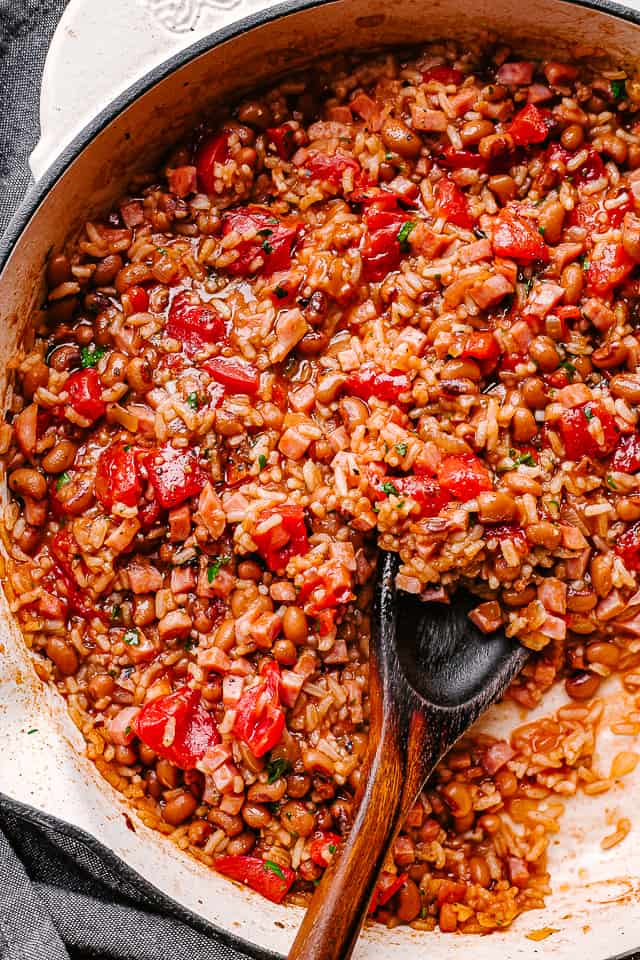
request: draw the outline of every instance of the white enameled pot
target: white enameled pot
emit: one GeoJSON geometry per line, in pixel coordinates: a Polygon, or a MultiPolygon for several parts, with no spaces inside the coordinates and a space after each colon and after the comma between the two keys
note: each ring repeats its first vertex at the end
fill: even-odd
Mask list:
{"type": "MultiPolygon", "coordinates": [[[[153,166],[169,144],[179,140],[192,126],[239,94],[285,74],[317,57],[348,49],[371,50],[375,47],[449,37],[465,42],[484,29],[497,32],[522,52],[555,57],[569,56],[572,44],[603,49],[620,62],[633,66],[640,51],[640,16],[605,0],[540,0],[527,4],[511,0],[437,0],[394,0],[339,0],[312,2],[294,0],[256,13],[199,40],[152,71],[119,96],[80,132],[41,178],[10,225],[0,247],[0,347],[2,388],[6,387],[6,363],[29,330],[42,299],[44,266],[48,253],[118,198],[132,173],[153,166]]],[[[205,869],[166,840],[145,828],[121,797],[104,782],[83,755],[83,740],[67,716],[60,696],[37,679],[4,599],[0,598],[0,790],[90,832],[148,881],[262,958],[286,952],[301,916],[298,910],[279,907],[205,869]]],[[[533,960],[537,958],[605,960],[640,947],[640,813],[635,824],[640,771],[599,798],[569,798],[560,834],[551,840],[549,860],[554,890],[546,909],[522,915],[510,929],[481,938],[419,933],[403,926],[390,931],[372,924],[364,932],[355,954],[366,958],[460,960],[472,950],[477,960],[533,960]],[[635,823],[629,838],[605,852],[599,842],[624,815],[635,823]],[[544,940],[535,939],[536,932],[553,930],[544,940]]],[[[596,760],[604,776],[615,752],[635,745],[608,732],[608,725],[633,707],[617,681],[603,686],[607,703],[596,760]]],[[[483,728],[506,735],[525,719],[514,706],[500,705],[483,722],[483,728]]],[[[563,701],[561,691],[554,692],[534,716],[549,713],[563,701]]]]}

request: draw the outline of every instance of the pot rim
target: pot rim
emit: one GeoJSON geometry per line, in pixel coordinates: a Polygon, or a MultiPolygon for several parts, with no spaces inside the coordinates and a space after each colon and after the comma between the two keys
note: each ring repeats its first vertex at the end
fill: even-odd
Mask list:
{"type": "MultiPolygon", "coordinates": [[[[39,180],[31,185],[0,238],[0,277],[24,231],[49,192],[84,149],[115,119],[145,93],[178,69],[226,42],[252,30],[302,11],[333,4],[341,0],[282,0],[277,3],[224,26],[177,52],[153,68],[110,101],[63,149],[39,180]]],[[[279,953],[263,948],[212,922],[193,914],[197,927],[209,931],[230,947],[258,960],[286,960],[279,953]]],[[[623,5],[615,0],[556,0],[560,3],[605,14],[640,27],[640,11],[623,5]]],[[[96,838],[77,827],[67,824],[69,832],[100,846],[101,851],[118,870],[123,870],[144,890],[171,903],[172,899],[139,874],[96,838]]],[[[50,820],[49,815],[31,808],[25,808],[40,818],[50,820]]],[[[630,955],[629,951],[610,957],[610,960],[622,960],[630,955]]],[[[191,914],[189,909],[176,904],[182,913],[191,914]]]]}

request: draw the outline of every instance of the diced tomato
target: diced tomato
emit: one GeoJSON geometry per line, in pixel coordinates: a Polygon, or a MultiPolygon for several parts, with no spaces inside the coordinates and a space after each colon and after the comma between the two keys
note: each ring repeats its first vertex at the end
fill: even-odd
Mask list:
{"type": "Polygon", "coordinates": [[[169,509],[200,493],[206,482],[206,477],[193,454],[189,452],[180,452],[168,445],[161,450],[147,455],[143,460],[157,499],[162,508],[169,509]]]}
{"type": "Polygon", "coordinates": [[[254,238],[240,241],[234,249],[239,256],[225,268],[230,274],[243,277],[260,274],[266,276],[289,269],[293,250],[301,225],[287,226],[260,208],[245,207],[232,210],[223,214],[223,235],[228,235],[232,230],[244,235],[252,230],[256,234],[254,238]],[[263,262],[257,267],[252,266],[258,257],[263,262]]]}
{"type": "Polygon", "coordinates": [[[296,149],[296,143],[294,139],[295,128],[290,122],[286,122],[276,127],[268,128],[266,132],[269,140],[276,150],[280,159],[287,160],[292,156],[296,149]]]}
{"type": "Polygon", "coordinates": [[[636,262],[627,254],[622,244],[612,243],[607,243],[602,248],[600,257],[596,260],[591,259],[587,275],[587,287],[590,292],[603,296],[609,295],[614,287],[622,283],[631,272],[636,262]]]}
{"type": "Polygon", "coordinates": [[[604,164],[600,155],[593,149],[589,149],[589,153],[588,157],[575,174],[576,183],[580,184],[599,179],[604,175],[604,164]]]}
{"type": "Polygon", "coordinates": [[[142,487],[138,465],[135,452],[121,443],[115,443],[103,451],[98,458],[95,481],[95,491],[98,499],[106,509],[110,510],[115,502],[122,503],[132,508],[137,505],[142,492],[142,487]]]}
{"type": "Polygon", "coordinates": [[[408,497],[416,501],[420,509],[420,517],[429,517],[437,515],[450,500],[450,495],[440,484],[437,480],[424,476],[410,476],[406,477],[394,477],[383,480],[379,487],[382,495],[387,496],[389,492],[397,491],[398,497],[408,497]]]}
{"type": "Polygon", "coordinates": [[[150,529],[160,517],[162,508],[155,497],[151,500],[145,500],[138,512],[138,519],[141,525],[144,530],[150,529]]]}
{"type": "Polygon", "coordinates": [[[401,888],[409,877],[407,873],[396,875],[390,873],[382,872],[375,889],[368,911],[370,915],[374,913],[381,906],[387,903],[401,888]]]}
{"type": "Polygon", "coordinates": [[[78,414],[87,420],[94,422],[106,412],[106,405],[102,399],[103,384],[98,372],[92,367],[71,373],[64,385],[69,397],[69,403],[78,414]]]}
{"type": "Polygon", "coordinates": [[[485,533],[487,539],[491,538],[495,538],[499,541],[508,540],[512,542],[518,552],[523,556],[528,552],[529,544],[525,531],[520,527],[513,525],[504,524],[491,527],[487,526],[485,533]]]}
{"type": "Polygon", "coordinates": [[[623,437],[619,442],[614,452],[611,464],[612,470],[629,474],[636,473],[640,468],[640,436],[637,432],[623,437]]]}
{"type": "Polygon", "coordinates": [[[462,502],[466,502],[476,497],[481,491],[493,489],[489,472],[482,462],[474,454],[446,455],[437,471],[437,478],[442,487],[454,498],[462,502]]]}
{"type": "Polygon", "coordinates": [[[435,81],[444,84],[451,84],[460,85],[464,78],[462,73],[458,69],[445,65],[437,65],[428,69],[422,73],[423,82],[427,83],[431,81],[435,81]]]}
{"type": "Polygon", "coordinates": [[[225,164],[229,158],[228,134],[222,133],[205,139],[198,150],[195,161],[199,185],[202,191],[210,194],[215,192],[215,173],[214,168],[215,164],[225,164]]]}
{"type": "Polygon", "coordinates": [[[136,312],[146,312],[149,305],[149,296],[147,291],[144,287],[137,285],[131,287],[126,291],[133,311],[136,312]]]}
{"type": "Polygon", "coordinates": [[[636,522],[627,531],[617,538],[614,549],[616,553],[623,561],[628,570],[640,570],[640,522],[636,522]]]}
{"type": "Polygon", "coordinates": [[[339,152],[331,156],[321,153],[316,153],[306,161],[305,166],[313,179],[329,183],[336,188],[342,186],[343,174],[348,170],[352,170],[355,175],[359,174],[361,168],[355,159],[339,152]]]}
{"type": "Polygon", "coordinates": [[[237,705],[233,733],[238,738],[245,742],[256,758],[261,757],[275,746],[281,739],[285,723],[285,717],[279,700],[280,668],[274,660],[264,660],[259,671],[263,679],[245,691],[237,705]]]}
{"type": "Polygon", "coordinates": [[[469,229],[473,226],[473,221],[469,211],[465,195],[455,183],[447,177],[442,177],[435,185],[434,192],[437,206],[440,213],[451,223],[463,228],[469,229]]]}
{"type": "Polygon", "coordinates": [[[226,391],[233,394],[242,394],[253,395],[257,393],[259,385],[259,371],[243,359],[222,357],[215,357],[203,364],[204,369],[216,380],[223,385],[226,391]]]}
{"type": "Polygon", "coordinates": [[[206,304],[194,304],[189,301],[187,293],[182,292],[173,298],[170,308],[166,328],[167,335],[178,340],[182,341],[185,351],[189,354],[196,352],[206,343],[216,343],[226,339],[226,325],[224,319],[211,307],[206,304]]]}
{"type": "Polygon", "coordinates": [[[411,219],[409,215],[401,211],[386,209],[376,202],[365,210],[363,217],[367,230],[362,243],[363,276],[366,281],[375,282],[382,280],[399,266],[403,252],[406,252],[406,244],[401,242],[401,230],[411,219]]]}
{"type": "Polygon", "coordinates": [[[359,369],[347,377],[344,387],[347,392],[366,401],[373,397],[389,403],[398,403],[401,394],[408,392],[411,387],[411,383],[407,375],[400,371],[393,371],[387,373],[378,369],[372,364],[363,364],[359,369]]]}
{"type": "MultiPolygon", "coordinates": [[[[308,572],[298,594],[298,601],[302,604],[309,615],[321,619],[323,612],[335,613],[335,609],[353,599],[351,579],[348,571],[344,565],[334,560],[330,560],[322,564],[319,568],[308,572]]],[[[331,617],[324,620],[325,627],[331,627],[333,618],[331,617]]],[[[323,637],[328,631],[321,626],[320,633],[323,637]]]]}
{"type": "MultiPolygon", "coordinates": [[[[55,534],[50,543],[50,550],[54,560],[54,570],[56,574],[56,587],[63,587],[64,598],[68,606],[69,612],[89,619],[95,616],[106,619],[105,613],[95,610],[85,604],[84,599],[73,572],[71,559],[80,555],[79,546],[70,529],[66,527],[55,534]]],[[[82,561],[82,567],[86,572],[86,567],[82,561]]]]}
{"type": "Polygon", "coordinates": [[[535,261],[548,262],[549,258],[549,250],[542,237],[530,223],[516,216],[508,210],[503,209],[498,216],[496,225],[493,232],[493,248],[496,255],[512,259],[523,266],[535,261]]]}
{"type": "Polygon", "coordinates": [[[272,902],[281,903],[295,880],[296,876],[295,872],[288,867],[282,867],[270,861],[264,861],[257,857],[241,855],[221,855],[214,860],[215,869],[222,874],[253,889],[272,902]]]}
{"type": "Polygon", "coordinates": [[[529,357],[525,354],[509,353],[502,356],[500,363],[500,371],[508,372],[512,372],[520,365],[529,361],[529,357]]]}
{"type": "Polygon", "coordinates": [[[271,527],[264,533],[254,533],[253,538],[259,552],[264,559],[269,569],[273,571],[283,571],[292,557],[306,554],[310,550],[309,545],[304,512],[302,507],[295,505],[284,505],[269,508],[260,513],[257,520],[257,526],[276,515],[281,517],[281,523],[271,527]]]}
{"type": "Polygon", "coordinates": [[[468,169],[474,169],[483,173],[488,171],[488,161],[477,153],[467,150],[457,150],[449,145],[438,158],[438,162],[443,166],[451,170],[468,169]]]}
{"type": "Polygon", "coordinates": [[[602,232],[608,228],[606,226],[619,227],[624,219],[624,215],[634,209],[632,196],[627,192],[618,206],[609,209],[605,207],[602,195],[595,197],[589,197],[582,200],[574,206],[573,210],[567,214],[567,226],[578,226],[584,228],[587,232],[586,240],[588,244],[592,241],[592,234],[602,232]]]}
{"type": "Polygon", "coordinates": [[[331,861],[342,839],[339,835],[331,832],[319,832],[313,836],[310,846],[310,852],[311,860],[317,865],[326,868],[331,861]]]}
{"type": "Polygon", "coordinates": [[[617,444],[619,434],[613,418],[606,409],[593,401],[565,411],[557,422],[559,431],[568,459],[575,461],[579,460],[583,456],[595,457],[609,454],[617,444]],[[589,429],[589,422],[597,416],[601,423],[604,439],[601,446],[589,429]]]}
{"type": "Polygon", "coordinates": [[[523,146],[541,143],[547,138],[549,131],[544,112],[532,104],[528,104],[516,114],[507,131],[511,136],[515,144],[523,146]]]}
{"type": "Polygon", "coordinates": [[[471,358],[479,360],[486,360],[495,361],[499,357],[501,352],[499,344],[493,333],[489,331],[475,331],[468,335],[464,348],[460,356],[463,359],[471,358]]]}
{"type": "Polygon", "coordinates": [[[150,700],[141,709],[134,722],[135,732],[139,739],[160,756],[183,770],[192,770],[210,747],[220,742],[220,736],[212,714],[202,706],[200,692],[185,686],[173,693],[150,700]]]}

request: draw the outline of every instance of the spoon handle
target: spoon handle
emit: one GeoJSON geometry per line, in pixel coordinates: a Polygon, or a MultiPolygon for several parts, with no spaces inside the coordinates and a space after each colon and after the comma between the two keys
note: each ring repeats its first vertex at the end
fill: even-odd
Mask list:
{"type": "Polygon", "coordinates": [[[350,956],[366,916],[379,873],[404,817],[415,801],[430,769],[423,761],[420,746],[424,741],[424,716],[414,713],[411,722],[408,748],[402,745],[401,718],[392,714],[383,719],[381,735],[373,745],[368,767],[363,772],[364,792],[360,799],[357,815],[348,836],[327,869],[308,909],[288,956],[288,960],[346,960],[350,956]],[[407,756],[417,758],[407,768],[407,756]]]}

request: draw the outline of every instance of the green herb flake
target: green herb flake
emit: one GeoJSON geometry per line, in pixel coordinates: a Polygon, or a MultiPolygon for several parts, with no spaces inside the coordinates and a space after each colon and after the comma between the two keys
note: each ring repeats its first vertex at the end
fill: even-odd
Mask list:
{"type": "Polygon", "coordinates": [[[125,734],[128,735],[132,732],[132,729],[130,725],[127,725],[125,728],[125,734]]]}
{"type": "Polygon", "coordinates": [[[607,474],[606,479],[606,483],[608,487],[614,491],[618,489],[616,484],[611,474],[607,474]]]}
{"type": "Polygon", "coordinates": [[[582,261],[582,267],[584,271],[588,271],[590,266],[590,262],[588,258],[584,257],[582,261]]]}
{"type": "Polygon", "coordinates": [[[65,484],[69,483],[71,479],[71,475],[66,471],[65,471],[59,475],[56,481],[56,490],[59,491],[65,484]]]}
{"type": "Polygon", "coordinates": [[[593,411],[589,406],[585,406],[584,408],[584,412],[585,418],[589,421],[593,419],[595,415],[593,411]]]}
{"type": "Polygon", "coordinates": [[[576,373],[576,367],[568,360],[564,360],[558,365],[562,368],[566,370],[568,377],[569,381],[572,381],[576,373]]]}
{"type": "Polygon", "coordinates": [[[399,442],[395,444],[395,449],[399,456],[404,457],[406,456],[408,446],[406,442],[399,442]]]}
{"type": "Polygon", "coordinates": [[[132,444],[125,444],[123,448],[125,452],[129,452],[132,448],[132,444]]]}
{"type": "Polygon", "coordinates": [[[391,152],[387,152],[385,155],[385,160],[388,162],[392,160],[393,159],[393,155],[391,152]]]}
{"type": "Polygon", "coordinates": [[[106,347],[99,347],[94,344],[91,344],[87,346],[81,347],[81,367],[84,369],[94,367],[105,354],[107,349],[106,347]]]}
{"type": "Polygon", "coordinates": [[[335,844],[329,844],[328,847],[328,852],[333,855],[336,851],[337,847],[335,844]]]}
{"type": "Polygon", "coordinates": [[[27,735],[32,735],[39,732],[38,728],[32,728],[27,731],[27,735]]]}
{"type": "Polygon", "coordinates": [[[265,254],[269,255],[273,253],[273,248],[270,243],[266,240],[264,240],[262,244],[262,250],[263,250],[265,254]]]}
{"type": "Polygon", "coordinates": [[[110,617],[112,621],[119,620],[121,617],[122,610],[120,604],[115,604],[112,608],[111,613],[111,617],[110,617]]]}
{"type": "Polygon", "coordinates": [[[269,860],[265,860],[263,866],[265,871],[274,873],[275,874],[285,882],[285,876],[282,870],[279,865],[269,860]]]}
{"type": "Polygon", "coordinates": [[[406,221],[400,228],[398,232],[397,237],[402,252],[405,253],[409,252],[408,239],[411,233],[416,226],[417,225],[415,221],[406,221]]]}
{"type": "Polygon", "coordinates": [[[510,450],[510,455],[513,461],[515,466],[524,465],[532,467],[536,465],[536,462],[532,453],[530,452],[522,454],[517,454],[514,450],[512,455],[512,453],[510,450]]]}
{"type": "Polygon", "coordinates": [[[545,233],[545,227],[543,226],[539,226],[538,229],[539,234],[543,237],[544,237],[545,233]]]}
{"type": "Polygon", "coordinates": [[[156,252],[162,255],[166,255],[168,252],[166,248],[162,247],[158,247],[157,249],[156,247],[156,252]]]}
{"type": "Polygon", "coordinates": [[[391,481],[385,481],[382,485],[382,490],[387,496],[392,495],[399,496],[399,491],[391,481]]]}
{"type": "Polygon", "coordinates": [[[278,299],[284,299],[288,296],[288,292],[286,288],[285,288],[280,285],[275,286],[275,294],[278,299]]]}
{"type": "Polygon", "coordinates": [[[212,583],[219,573],[222,567],[230,562],[231,558],[228,556],[221,556],[215,558],[213,562],[208,565],[207,570],[207,577],[208,583],[212,583]]]}
{"type": "Polygon", "coordinates": [[[195,411],[199,410],[200,406],[200,401],[197,392],[193,392],[188,395],[187,400],[188,405],[195,411]]]}
{"type": "Polygon", "coordinates": [[[290,767],[289,761],[284,758],[277,758],[269,761],[267,766],[268,784],[272,784],[283,776],[289,771],[290,767]]]}
{"type": "Polygon", "coordinates": [[[128,628],[123,637],[125,644],[132,646],[139,646],[140,642],[139,631],[135,628],[128,628]]]}
{"type": "Polygon", "coordinates": [[[269,237],[273,234],[273,230],[269,228],[265,228],[263,229],[262,229],[257,232],[257,236],[265,238],[269,237]]]}
{"type": "Polygon", "coordinates": [[[615,100],[620,100],[626,97],[626,81],[622,79],[611,80],[611,88],[612,94],[615,100]]]}
{"type": "Polygon", "coordinates": [[[258,458],[258,463],[260,470],[266,469],[265,468],[267,464],[267,458],[264,454],[260,454],[258,458]]]}

